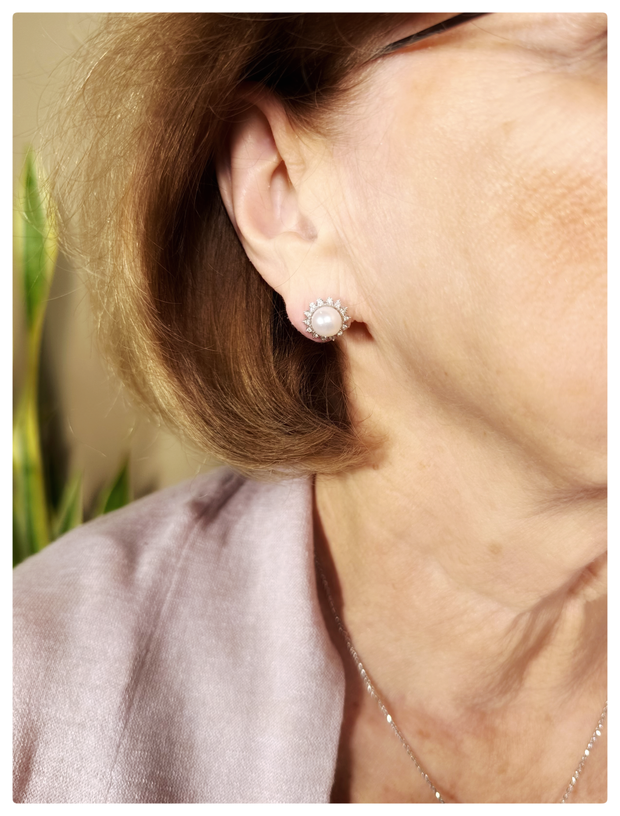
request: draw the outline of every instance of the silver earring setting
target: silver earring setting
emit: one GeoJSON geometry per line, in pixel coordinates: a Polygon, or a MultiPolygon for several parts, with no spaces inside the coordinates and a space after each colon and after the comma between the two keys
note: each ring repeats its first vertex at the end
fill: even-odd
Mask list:
{"type": "Polygon", "coordinates": [[[350,317],[347,313],[347,307],[342,306],[340,300],[334,301],[330,296],[325,300],[319,298],[314,302],[310,304],[308,311],[304,311],[306,330],[314,338],[325,342],[334,340],[349,328],[350,317]]]}

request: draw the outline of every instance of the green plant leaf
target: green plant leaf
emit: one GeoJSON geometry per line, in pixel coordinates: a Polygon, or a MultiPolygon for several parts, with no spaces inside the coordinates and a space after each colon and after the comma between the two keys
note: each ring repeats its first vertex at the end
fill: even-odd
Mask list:
{"type": "Polygon", "coordinates": [[[20,563],[27,558],[30,554],[27,543],[24,537],[23,532],[19,527],[16,517],[15,512],[13,512],[13,531],[13,567],[17,566],[20,563]]]}
{"type": "Polygon", "coordinates": [[[94,514],[96,516],[111,512],[128,504],[132,501],[130,485],[129,464],[129,456],[124,461],[117,475],[108,487],[103,489],[99,496],[94,514]]]}
{"type": "Polygon", "coordinates": [[[14,561],[19,562],[49,544],[49,522],[41,452],[38,409],[38,384],[41,337],[46,305],[57,256],[56,232],[47,201],[40,191],[34,154],[30,149],[26,156],[15,204],[15,244],[17,267],[17,277],[23,291],[27,326],[27,366],[24,389],[15,412],[13,430],[13,502],[14,524],[14,561]]]}
{"type": "Polygon", "coordinates": [[[36,162],[33,151],[29,149],[25,158],[24,167],[17,194],[15,219],[16,241],[16,250],[21,284],[24,294],[27,323],[29,334],[38,346],[46,306],[57,257],[58,249],[57,237],[49,203],[39,186],[36,162]]]}
{"type": "Polygon", "coordinates": [[[72,529],[80,525],[83,521],[82,478],[82,474],[76,473],[64,486],[57,513],[54,516],[52,525],[51,536],[53,541],[72,529]]]}
{"type": "Polygon", "coordinates": [[[15,533],[14,542],[17,548],[14,558],[18,562],[39,551],[49,543],[49,525],[39,438],[39,431],[36,405],[27,390],[24,394],[16,411],[13,432],[13,509],[15,533]]]}

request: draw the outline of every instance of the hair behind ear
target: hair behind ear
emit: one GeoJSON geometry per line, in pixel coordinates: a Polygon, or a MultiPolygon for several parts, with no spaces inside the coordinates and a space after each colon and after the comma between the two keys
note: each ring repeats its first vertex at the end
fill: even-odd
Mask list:
{"type": "Polygon", "coordinates": [[[364,55],[364,46],[386,22],[373,15],[297,15],[140,14],[111,16],[97,38],[87,44],[88,63],[57,123],[61,141],[56,191],[62,201],[72,203],[77,239],[69,247],[93,274],[90,278],[105,348],[138,400],[200,447],[241,471],[257,476],[337,472],[367,460],[369,449],[354,430],[348,414],[341,358],[336,344],[319,345],[308,341],[290,325],[282,298],[268,286],[249,261],[223,205],[216,179],[215,160],[229,127],[244,106],[237,89],[245,81],[262,82],[283,100],[291,116],[317,122],[317,104],[337,98],[338,84],[364,55]]]}

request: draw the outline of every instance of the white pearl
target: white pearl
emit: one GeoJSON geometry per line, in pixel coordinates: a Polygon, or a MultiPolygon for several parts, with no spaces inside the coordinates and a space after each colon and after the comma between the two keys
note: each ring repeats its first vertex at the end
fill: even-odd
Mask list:
{"type": "Polygon", "coordinates": [[[322,306],[313,312],[311,320],[312,328],[319,336],[326,337],[331,337],[337,335],[342,328],[343,321],[340,312],[335,308],[331,306],[322,306]]]}

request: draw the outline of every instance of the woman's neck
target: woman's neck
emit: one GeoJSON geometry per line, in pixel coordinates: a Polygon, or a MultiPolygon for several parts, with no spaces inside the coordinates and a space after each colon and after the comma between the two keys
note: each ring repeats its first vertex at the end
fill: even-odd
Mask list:
{"type": "Polygon", "coordinates": [[[468,710],[489,711],[570,697],[576,687],[603,682],[605,659],[606,502],[604,489],[552,482],[532,458],[468,420],[449,422],[416,406],[414,415],[394,398],[388,411],[372,407],[373,422],[387,437],[382,459],[374,466],[336,477],[316,477],[317,552],[323,559],[340,608],[357,649],[377,681],[394,699],[406,695],[409,705],[426,710],[433,719],[452,718],[468,710]]]}
{"type": "MultiPolygon", "coordinates": [[[[379,425],[377,409],[367,413],[388,439],[383,458],[372,467],[336,477],[317,477],[315,485],[315,548],[327,576],[335,602],[365,668],[425,768],[448,801],[558,802],[599,716],[606,698],[606,515],[604,490],[585,485],[559,487],[506,443],[464,424],[409,414],[409,423],[399,422],[396,398],[379,425]]],[[[354,671],[324,604],[324,616],[347,671],[347,692],[334,796],[336,801],[430,801],[428,788],[410,765],[354,671]]],[[[572,799],[576,801],[606,801],[605,743],[598,746],[572,799]]]]}

